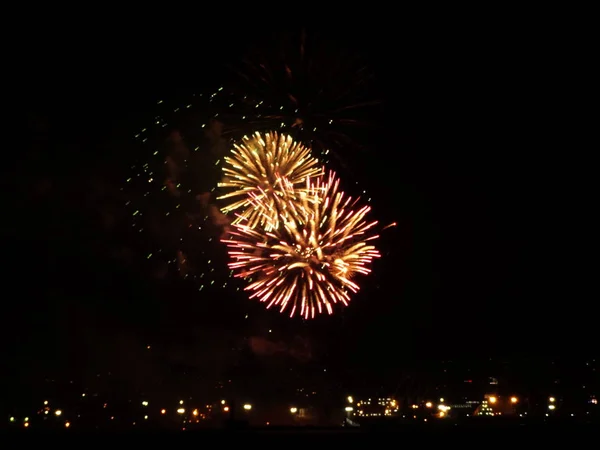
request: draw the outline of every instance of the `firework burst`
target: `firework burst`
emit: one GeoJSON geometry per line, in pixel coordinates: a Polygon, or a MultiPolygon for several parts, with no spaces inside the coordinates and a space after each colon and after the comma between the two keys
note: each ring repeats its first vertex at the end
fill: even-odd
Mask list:
{"type": "Polygon", "coordinates": [[[236,101],[234,106],[223,113],[229,119],[230,131],[250,130],[284,130],[303,142],[310,143],[313,150],[327,159],[332,156],[345,166],[347,157],[363,147],[361,143],[377,126],[377,118],[381,113],[382,103],[376,91],[375,75],[363,57],[359,57],[356,45],[337,43],[335,37],[302,30],[268,34],[268,41],[252,47],[241,63],[233,67],[234,81],[231,85],[240,100],[236,101]]]}
{"type": "Polygon", "coordinates": [[[233,199],[231,203],[221,209],[225,213],[241,210],[233,224],[243,222],[252,229],[260,225],[269,230],[274,221],[265,219],[262,209],[274,211],[277,197],[288,191],[284,183],[300,189],[310,179],[321,175],[323,171],[318,164],[318,160],[311,156],[310,149],[295,141],[291,137],[273,132],[262,134],[257,132],[251,137],[243,137],[241,144],[235,144],[223,167],[224,178],[218,186],[230,190],[218,199],[233,199]]]}
{"type": "Polygon", "coordinates": [[[357,293],[360,287],[352,279],[357,274],[368,275],[373,259],[380,256],[378,250],[369,242],[379,237],[368,233],[378,222],[367,222],[366,217],[370,210],[369,206],[358,207],[356,201],[339,190],[339,181],[332,172],[327,179],[323,176],[307,180],[305,188],[297,191],[291,183],[281,179],[278,184],[283,187],[280,195],[268,197],[262,194],[250,195],[252,205],[269,226],[270,231],[252,228],[244,219],[235,224],[230,237],[222,241],[228,246],[231,261],[229,267],[236,272],[236,276],[251,280],[245,290],[252,291],[251,297],[267,303],[267,309],[275,305],[282,312],[289,310],[291,317],[298,313],[308,320],[325,311],[332,315],[335,304],[349,305],[350,292],[357,293]]]}

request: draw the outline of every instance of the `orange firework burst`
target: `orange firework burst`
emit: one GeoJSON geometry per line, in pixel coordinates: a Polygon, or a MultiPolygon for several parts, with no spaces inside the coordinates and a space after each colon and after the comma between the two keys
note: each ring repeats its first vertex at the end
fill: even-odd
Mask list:
{"type": "Polygon", "coordinates": [[[251,138],[244,137],[240,144],[235,144],[230,156],[225,158],[224,177],[219,186],[232,190],[218,198],[223,199],[239,199],[221,209],[225,213],[240,210],[237,214],[233,224],[244,222],[248,227],[255,228],[260,225],[268,227],[258,206],[274,208],[275,195],[281,195],[286,188],[282,184],[282,179],[294,186],[301,186],[310,178],[322,175],[323,171],[318,164],[318,160],[311,156],[310,149],[297,142],[293,141],[290,136],[280,135],[276,132],[271,132],[263,134],[256,132],[251,138]]]}
{"type": "Polygon", "coordinates": [[[356,293],[360,288],[352,279],[354,275],[371,273],[369,267],[373,259],[380,256],[377,250],[370,242],[379,236],[367,234],[378,222],[367,222],[366,216],[370,210],[370,206],[356,207],[357,202],[339,190],[339,180],[331,172],[328,178],[322,177],[306,180],[306,188],[296,190],[290,182],[280,179],[281,195],[267,196],[262,192],[251,196],[251,203],[268,227],[269,231],[252,228],[245,219],[235,224],[230,238],[223,240],[228,247],[231,259],[230,268],[237,272],[236,276],[251,279],[246,289],[253,292],[251,297],[267,303],[267,307],[276,306],[283,312],[289,308],[291,317],[298,312],[305,318],[312,318],[325,310],[332,315],[334,303],[346,306],[350,299],[349,291],[356,293]]]}

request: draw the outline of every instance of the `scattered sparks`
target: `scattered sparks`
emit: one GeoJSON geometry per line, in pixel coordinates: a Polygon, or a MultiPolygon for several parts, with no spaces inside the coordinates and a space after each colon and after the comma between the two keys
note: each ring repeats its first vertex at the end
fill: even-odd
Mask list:
{"type": "Polygon", "coordinates": [[[251,297],[267,303],[267,309],[275,305],[282,312],[289,310],[291,318],[297,313],[308,319],[326,311],[331,315],[335,304],[347,306],[350,299],[350,292],[357,293],[360,287],[352,280],[355,274],[368,274],[373,260],[381,255],[370,242],[379,236],[368,233],[378,222],[367,222],[366,217],[370,210],[369,206],[358,207],[356,201],[339,190],[339,180],[332,171],[328,177],[305,178],[305,187],[300,189],[292,182],[278,177],[276,185],[281,187],[277,195],[265,195],[259,188],[248,195],[250,205],[255,215],[240,215],[232,230],[230,238],[222,240],[228,247],[231,260],[229,265],[237,277],[253,279],[245,289],[252,292],[251,297]],[[257,228],[253,226],[256,221],[265,223],[265,228],[257,228]]]}
{"type": "Polygon", "coordinates": [[[230,156],[226,157],[223,169],[224,177],[219,187],[231,189],[231,191],[219,197],[221,199],[238,199],[221,209],[225,213],[241,210],[233,224],[243,222],[252,229],[260,225],[266,226],[259,208],[253,198],[266,208],[273,210],[277,195],[281,195],[286,188],[282,184],[284,180],[294,186],[301,185],[311,178],[323,174],[322,170],[318,165],[318,160],[311,156],[310,149],[297,142],[293,141],[291,137],[273,132],[263,134],[256,132],[251,138],[243,137],[241,144],[235,144],[230,156]]]}

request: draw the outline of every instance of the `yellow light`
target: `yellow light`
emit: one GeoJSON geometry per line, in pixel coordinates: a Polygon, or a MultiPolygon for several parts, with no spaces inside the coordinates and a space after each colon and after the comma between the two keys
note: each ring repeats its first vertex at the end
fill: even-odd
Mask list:
{"type": "Polygon", "coordinates": [[[353,403],[353,401],[354,401],[352,396],[348,396],[347,399],[348,403],[353,403]]]}
{"type": "Polygon", "coordinates": [[[149,402],[148,404],[148,401],[143,401],[142,404],[144,406],[148,406],[149,402]]]}
{"type": "Polygon", "coordinates": [[[55,413],[56,416],[60,416],[62,413],[62,411],[60,410],[56,410],[55,413]]]}
{"type": "Polygon", "coordinates": [[[428,408],[431,408],[432,406],[432,402],[426,402],[425,406],[428,408]]]}
{"type": "Polygon", "coordinates": [[[198,415],[198,410],[196,409],[194,409],[192,413],[195,417],[196,416],[198,415]]]}
{"type": "Polygon", "coordinates": [[[24,419],[24,422],[28,422],[29,420],[28,416],[27,418],[26,416],[24,419]]]}
{"type": "Polygon", "coordinates": [[[15,418],[14,417],[10,417],[9,421],[12,422],[16,421],[15,420],[15,418]]]}
{"type": "Polygon", "coordinates": [[[490,398],[489,396],[489,402],[493,404],[497,402],[497,398],[495,396],[491,396],[490,398]]]}
{"type": "Polygon", "coordinates": [[[243,409],[248,411],[252,409],[252,405],[248,404],[244,404],[243,409]]]}
{"type": "Polygon", "coordinates": [[[348,406],[349,407],[345,407],[345,411],[348,412],[352,411],[353,409],[352,407],[348,406]]]}
{"type": "Polygon", "coordinates": [[[229,411],[229,407],[227,406],[226,406],[223,408],[224,412],[228,412],[229,411]]]}
{"type": "Polygon", "coordinates": [[[179,414],[183,414],[185,413],[185,409],[183,408],[179,408],[178,410],[177,408],[177,413],[179,414]]]}
{"type": "Polygon", "coordinates": [[[293,414],[297,413],[298,409],[295,407],[291,407],[290,410],[291,413],[293,414]]]}
{"type": "Polygon", "coordinates": [[[554,410],[556,408],[555,405],[549,405],[548,407],[550,410],[554,410]]]}
{"type": "Polygon", "coordinates": [[[221,404],[224,405],[225,405],[226,401],[225,400],[221,400],[221,404]]]}
{"type": "Polygon", "coordinates": [[[549,401],[552,403],[555,402],[555,398],[553,397],[549,397],[549,401]]]}
{"type": "Polygon", "coordinates": [[[65,427],[68,428],[70,427],[70,422],[65,422],[65,427]]]}
{"type": "Polygon", "coordinates": [[[511,397],[510,401],[512,402],[510,403],[516,404],[518,401],[517,397],[513,397],[515,396],[511,397]]]}
{"type": "Polygon", "coordinates": [[[48,405],[48,401],[46,400],[42,403],[44,403],[44,405],[48,405]]]}
{"type": "Polygon", "coordinates": [[[444,398],[440,398],[440,403],[443,403],[444,402],[444,398]]]}
{"type": "Polygon", "coordinates": [[[24,427],[29,427],[29,422],[25,422],[24,425],[24,427]]]}
{"type": "Polygon", "coordinates": [[[184,401],[182,400],[180,400],[179,403],[181,405],[183,405],[184,401]]]}
{"type": "Polygon", "coordinates": [[[164,409],[162,409],[161,412],[161,414],[164,414],[162,415],[166,414],[166,410],[164,409]]]}
{"type": "Polygon", "coordinates": [[[446,413],[444,411],[440,411],[439,413],[439,417],[441,418],[445,417],[446,413]]]}

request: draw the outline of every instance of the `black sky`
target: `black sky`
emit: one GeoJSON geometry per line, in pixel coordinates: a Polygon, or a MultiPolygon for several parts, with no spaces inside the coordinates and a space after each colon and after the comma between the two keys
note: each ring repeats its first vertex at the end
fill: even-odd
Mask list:
{"type": "MultiPolygon", "coordinates": [[[[328,333],[326,325],[313,332],[320,339],[332,339],[329,361],[340,368],[378,364],[389,357],[411,360],[445,356],[486,358],[493,354],[551,354],[591,347],[586,276],[577,253],[579,209],[583,201],[575,186],[587,180],[573,172],[568,150],[573,144],[573,124],[563,111],[569,102],[552,49],[533,41],[499,36],[461,39],[418,39],[397,43],[380,34],[337,35],[338,39],[358,45],[374,68],[385,103],[385,117],[381,133],[360,163],[359,173],[372,187],[376,213],[382,222],[398,221],[399,226],[382,241],[391,254],[377,265],[376,277],[385,290],[375,290],[375,282],[365,289],[370,306],[353,305],[328,333]]],[[[210,82],[219,77],[219,67],[243,52],[233,43],[209,43],[197,54],[182,58],[177,50],[160,57],[127,60],[118,53],[73,63],[68,52],[53,65],[60,83],[30,91],[27,103],[30,124],[43,125],[50,138],[45,148],[23,147],[11,180],[18,187],[10,204],[15,212],[10,224],[4,224],[11,256],[5,287],[9,292],[4,327],[17,373],[22,360],[32,358],[38,341],[48,351],[66,323],[97,319],[105,322],[108,317],[130,334],[141,333],[137,327],[128,328],[128,317],[139,313],[153,316],[152,305],[140,301],[142,281],[120,274],[117,294],[101,283],[108,265],[95,260],[94,245],[102,241],[85,215],[78,186],[89,174],[109,171],[119,175],[123,139],[157,100],[194,84],[210,82]],[[55,188],[49,196],[34,195],[48,179],[55,188]],[[103,301],[106,295],[119,297],[120,301],[103,301]],[[132,299],[130,310],[122,298],[132,299]],[[87,319],[82,319],[79,310],[84,308],[87,319]]]]}

